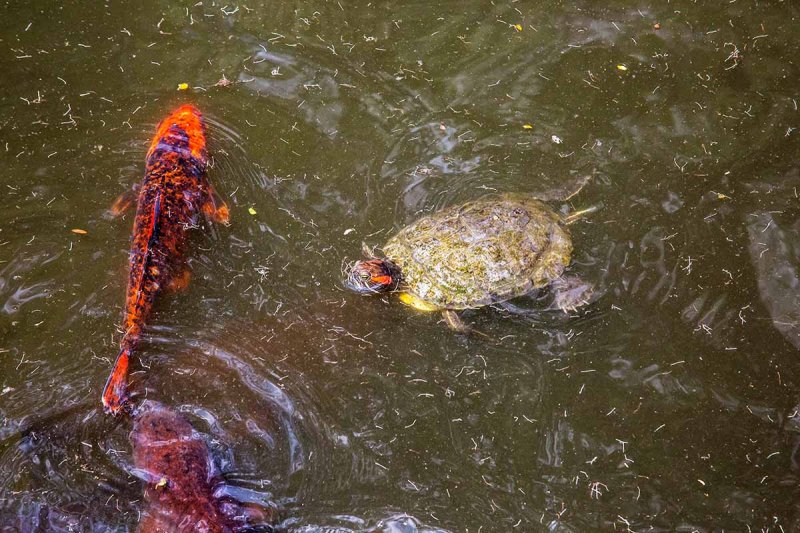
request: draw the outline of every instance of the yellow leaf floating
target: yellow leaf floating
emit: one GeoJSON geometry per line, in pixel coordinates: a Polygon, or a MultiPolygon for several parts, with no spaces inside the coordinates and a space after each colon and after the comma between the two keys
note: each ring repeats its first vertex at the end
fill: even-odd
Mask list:
{"type": "Polygon", "coordinates": [[[628,70],[627,66],[626,66],[622,64],[619,64],[615,67],[619,70],[622,71],[626,71],[628,70]]]}
{"type": "Polygon", "coordinates": [[[257,213],[257,211],[252,207],[251,206],[248,210],[249,214],[252,215],[256,215],[257,213]]]}
{"type": "Polygon", "coordinates": [[[157,489],[161,489],[167,486],[167,478],[163,477],[156,483],[155,488],[157,489]]]}
{"type": "Polygon", "coordinates": [[[75,228],[70,231],[76,234],[83,235],[85,235],[89,233],[85,230],[77,228],[75,228]]]}
{"type": "Polygon", "coordinates": [[[523,26],[520,24],[514,24],[513,26],[516,31],[518,32],[522,32],[523,30],[523,26]]]}
{"type": "Polygon", "coordinates": [[[187,83],[181,83],[177,86],[177,90],[187,90],[189,87],[187,83]]]}
{"type": "Polygon", "coordinates": [[[717,197],[719,200],[730,199],[732,198],[722,193],[717,193],[717,197]]]}
{"type": "Polygon", "coordinates": [[[527,123],[522,126],[524,130],[530,130],[534,127],[531,124],[527,123]]]}

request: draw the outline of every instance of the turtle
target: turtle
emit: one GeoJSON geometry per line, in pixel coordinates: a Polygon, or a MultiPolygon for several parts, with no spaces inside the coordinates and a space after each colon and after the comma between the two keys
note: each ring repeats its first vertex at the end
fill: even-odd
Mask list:
{"type": "MultiPolygon", "coordinates": [[[[365,247],[367,259],[356,261],[345,268],[345,287],[362,294],[397,292],[402,302],[420,311],[440,311],[450,328],[463,334],[471,331],[457,315],[460,310],[477,308],[493,304],[502,304],[509,310],[515,309],[507,300],[534,293],[538,289],[549,287],[555,292],[554,305],[567,312],[587,302],[594,292],[592,286],[576,278],[563,275],[569,264],[573,247],[567,225],[593,209],[589,209],[564,216],[553,210],[542,196],[519,193],[502,193],[482,197],[464,204],[451,206],[419,219],[399,231],[385,243],[380,258],[365,247]]],[[[577,191],[565,198],[571,198],[577,191]]]]}

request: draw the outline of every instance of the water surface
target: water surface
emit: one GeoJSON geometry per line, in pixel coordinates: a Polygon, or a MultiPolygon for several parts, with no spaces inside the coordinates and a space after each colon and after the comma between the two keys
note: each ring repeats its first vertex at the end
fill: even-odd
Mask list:
{"type": "MultiPolygon", "coordinates": [[[[98,396],[117,350],[131,215],[112,221],[104,213],[115,197],[141,178],[145,151],[158,120],[180,103],[193,102],[207,114],[214,162],[208,176],[231,207],[231,227],[205,226],[192,237],[190,290],[160,300],[135,377],[140,393],[178,409],[205,435],[236,499],[282,506],[288,530],[588,531],[790,530],[800,526],[798,511],[800,227],[798,220],[798,9],[792,2],[501,2],[494,1],[318,2],[141,2],[133,4],[6,2],[0,18],[0,153],[0,480],[0,522],[20,531],[134,531],[142,505],[141,483],[131,472],[130,421],[103,416],[98,396]],[[416,314],[392,298],[362,298],[341,289],[341,265],[425,213],[495,191],[552,192],[587,174],[594,177],[579,195],[555,209],[601,208],[572,229],[576,250],[571,271],[598,284],[602,298],[573,317],[549,310],[518,317],[498,308],[465,312],[464,319],[500,342],[453,335],[436,316],[416,314]]],[[[522,298],[516,305],[540,310],[540,302],[522,298]]]]}

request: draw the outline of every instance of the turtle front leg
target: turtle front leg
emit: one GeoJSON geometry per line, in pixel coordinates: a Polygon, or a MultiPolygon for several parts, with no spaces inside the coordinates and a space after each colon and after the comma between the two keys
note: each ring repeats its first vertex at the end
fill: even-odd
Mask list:
{"type": "Polygon", "coordinates": [[[598,295],[594,285],[579,278],[571,276],[566,276],[552,282],[552,288],[554,295],[553,306],[567,313],[572,312],[588,304],[597,299],[598,295]]]}
{"type": "Polygon", "coordinates": [[[461,319],[456,311],[451,309],[444,309],[442,312],[443,318],[450,329],[460,334],[474,336],[472,335],[477,335],[495,344],[499,344],[499,342],[492,336],[465,324],[461,319]]]}
{"type": "Polygon", "coordinates": [[[443,309],[442,314],[445,322],[451,330],[465,335],[471,333],[473,330],[462,321],[457,312],[451,309],[443,309]]]}
{"type": "Polygon", "coordinates": [[[430,312],[441,311],[445,322],[451,330],[465,335],[475,333],[488,337],[488,336],[466,325],[460,318],[455,310],[449,309],[443,309],[423,300],[414,294],[407,292],[400,292],[399,297],[401,302],[419,311],[430,312]]]}

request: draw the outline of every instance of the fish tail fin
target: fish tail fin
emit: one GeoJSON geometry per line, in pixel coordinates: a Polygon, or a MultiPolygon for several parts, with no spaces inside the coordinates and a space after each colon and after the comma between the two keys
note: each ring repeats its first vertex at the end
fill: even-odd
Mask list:
{"type": "Polygon", "coordinates": [[[131,354],[131,348],[125,347],[121,349],[111,373],[106,383],[102,396],[102,401],[105,411],[117,416],[124,407],[129,398],[127,392],[129,359],[131,354]]]}

